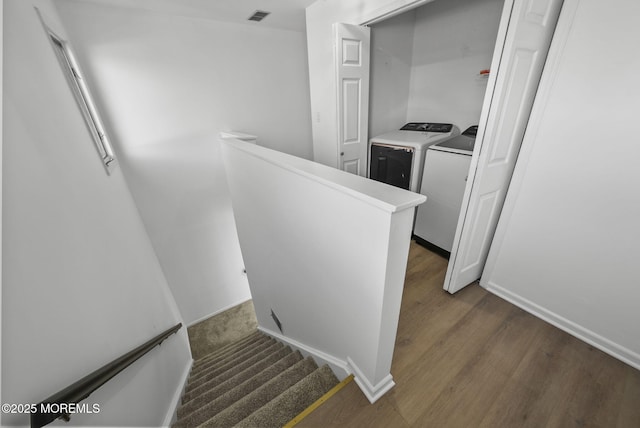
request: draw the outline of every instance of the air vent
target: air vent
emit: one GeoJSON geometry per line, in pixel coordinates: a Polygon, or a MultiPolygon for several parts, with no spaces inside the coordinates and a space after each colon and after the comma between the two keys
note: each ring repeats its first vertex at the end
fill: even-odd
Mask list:
{"type": "Polygon", "coordinates": [[[283,332],[282,325],[280,321],[274,312],[272,308],[271,311],[271,316],[276,324],[281,333],[283,332]]]}
{"type": "Polygon", "coordinates": [[[270,14],[270,12],[257,10],[248,18],[248,20],[255,21],[259,22],[260,21],[270,14]]]}

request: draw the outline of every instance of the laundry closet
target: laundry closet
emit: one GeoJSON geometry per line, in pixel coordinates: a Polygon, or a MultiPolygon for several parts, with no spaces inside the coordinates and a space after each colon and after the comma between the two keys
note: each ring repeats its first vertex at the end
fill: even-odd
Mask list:
{"type": "Polygon", "coordinates": [[[436,0],[415,9],[371,25],[371,50],[369,100],[369,174],[370,178],[427,195],[427,202],[418,209],[414,234],[417,241],[445,254],[450,253],[468,173],[475,136],[485,95],[504,0],[436,0]]]}

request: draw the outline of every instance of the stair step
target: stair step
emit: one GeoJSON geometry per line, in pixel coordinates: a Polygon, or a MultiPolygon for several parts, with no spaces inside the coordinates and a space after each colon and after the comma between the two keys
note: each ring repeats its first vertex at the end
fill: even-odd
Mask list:
{"type": "Polygon", "coordinates": [[[220,364],[226,361],[230,361],[260,346],[266,342],[272,341],[273,339],[264,335],[262,337],[258,337],[240,347],[230,350],[226,353],[222,353],[215,358],[207,359],[206,361],[202,361],[198,366],[192,368],[192,374],[197,374],[197,373],[220,364]]]}
{"type": "Polygon", "coordinates": [[[191,372],[189,381],[189,385],[192,385],[202,376],[212,372],[217,371],[224,367],[228,367],[230,363],[233,364],[250,358],[277,343],[274,339],[266,339],[256,343],[253,345],[244,349],[243,352],[239,352],[228,357],[201,367],[191,372]]]}
{"type": "Polygon", "coordinates": [[[207,420],[202,426],[205,427],[224,427],[233,426],[267,403],[317,369],[315,362],[309,356],[307,358],[297,363],[266,383],[207,420]]]}
{"type": "Polygon", "coordinates": [[[261,332],[257,330],[235,341],[220,348],[215,351],[194,360],[194,366],[198,366],[202,362],[219,356],[246,345],[248,343],[257,339],[266,336],[261,332]]]}
{"type": "Polygon", "coordinates": [[[288,358],[287,362],[291,365],[302,359],[300,354],[294,354],[288,346],[283,348],[243,370],[221,382],[211,388],[206,390],[201,394],[194,397],[189,401],[183,403],[178,410],[178,418],[181,418],[202,406],[218,398],[219,396],[256,375],[271,365],[283,359],[288,358]]]}
{"type": "Polygon", "coordinates": [[[233,376],[237,373],[268,357],[270,354],[278,351],[285,346],[275,341],[270,346],[254,355],[247,355],[235,362],[231,362],[225,366],[200,375],[198,378],[189,383],[184,394],[185,401],[188,401],[199,395],[204,391],[211,388],[233,376]]]}
{"type": "Polygon", "coordinates": [[[336,385],[339,381],[328,366],[324,365],[310,374],[241,421],[234,426],[240,428],[269,427],[281,427],[288,423],[291,419],[303,411],[336,385]]]}
{"type": "Polygon", "coordinates": [[[239,385],[224,393],[214,400],[200,407],[183,418],[180,418],[174,427],[193,427],[205,422],[213,416],[221,412],[241,399],[261,387],[274,378],[304,361],[299,351],[296,351],[272,365],[262,371],[239,385]]]}
{"type": "Polygon", "coordinates": [[[311,357],[304,358],[299,351],[295,351],[260,331],[256,331],[195,361],[177,413],[178,421],[172,426],[177,428],[206,427],[279,427],[286,424],[314,403],[339,382],[328,366],[318,367],[311,357]]]}

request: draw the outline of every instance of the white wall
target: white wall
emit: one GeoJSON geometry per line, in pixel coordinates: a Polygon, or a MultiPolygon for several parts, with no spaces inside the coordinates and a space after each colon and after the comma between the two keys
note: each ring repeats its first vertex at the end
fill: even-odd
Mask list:
{"type": "MultiPolygon", "coordinates": [[[[120,169],[107,176],[77,106],[34,8],[38,4],[52,28],[64,35],[51,4],[45,1],[5,0],[4,5],[3,158],[2,271],[2,399],[9,403],[36,403],[177,323],[181,318],[120,169]]],[[[101,412],[96,415],[74,415],[72,425],[135,426],[156,426],[161,424],[174,404],[175,395],[191,359],[186,332],[184,328],[91,396],[87,402],[100,404],[101,412]]],[[[28,424],[29,415],[3,414],[2,425],[28,424]]]]}
{"type": "Polygon", "coordinates": [[[361,0],[319,0],[307,8],[306,12],[308,57],[309,69],[314,160],[337,168],[337,146],[336,74],[334,67],[334,49],[332,25],[337,22],[352,24],[361,24],[383,15],[414,4],[426,3],[433,0],[369,0],[365,2],[361,0]]]}
{"type": "Polygon", "coordinates": [[[407,121],[424,121],[453,123],[463,130],[472,125],[478,124],[488,79],[478,75],[481,70],[490,68],[494,48],[504,0],[440,0],[424,5],[416,10],[411,76],[408,105],[407,121]]]}
{"type": "Polygon", "coordinates": [[[412,121],[424,121],[453,123],[463,130],[478,123],[488,78],[479,76],[479,71],[490,67],[497,32],[504,0],[451,0],[433,2],[383,21],[372,26],[370,122],[368,135],[373,136],[400,128],[404,123],[412,121]]]}
{"type": "Polygon", "coordinates": [[[407,120],[407,110],[410,91],[415,21],[415,9],[372,26],[371,39],[370,91],[369,106],[369,137],[374,136],[400,128],[407,120]]]}
{"type": "Polygon", "coordinates": [[[65,0],[56,3],[84,69],[97,96],[137,205],[185,321],[192,323],[250,298],[217,141],[217,132],[233,130],[258,135],[259,144],[306,158],[311,157],[311,137],[305,39],[302,32],[173,16],[130,8],[105,7],[79,1],[65,0]]]}
{"type": "Polygon", "coordinates": [[[322,165],[245,143],[228,142],[222,147],[234,206],[240,241],[244,254],[259,327],[273,334],[281,334],[271,315],[272,309],[282,324],[282,339],[349,373],[355,372],[356,380],[370,400],[374,401],[394,385],[390,373],[415,206],[425,200],[423,196],[322,165]]]}
{"type": "Polygon", "coordinates": [[[640,32],[636,22],[640,14],[640,4],[634,0],[616,0],[614,4],[590,1],[566,0],[559,21],[513,177],[481,283],[498,294],[640,369],[640,312],[638,306],[640,291],[637,268],[640,233],[640,195],[638,191],[640,147],[637,141],[637,115],[640,110],[640,88],[637,77],[640,72],[640,57],[630,54],[636,50],[640,32]]]}

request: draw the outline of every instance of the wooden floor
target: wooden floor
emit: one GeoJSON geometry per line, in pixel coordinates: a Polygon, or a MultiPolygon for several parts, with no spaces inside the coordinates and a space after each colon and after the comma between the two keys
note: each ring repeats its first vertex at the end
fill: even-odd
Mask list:
{"type": "Polygon", "coordinates": [[[616,427],[627,428],[640,427],[640,372],[495,296],[474,284],[452,296],[442,290],[447,261],[412,242],[410,252],[392,370],[396,386],[374,404],[370,404],[353,381],[301,422],[296,427],[465,427],[616,427]]]}

